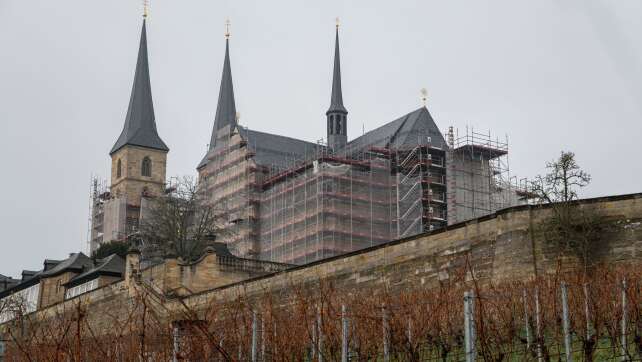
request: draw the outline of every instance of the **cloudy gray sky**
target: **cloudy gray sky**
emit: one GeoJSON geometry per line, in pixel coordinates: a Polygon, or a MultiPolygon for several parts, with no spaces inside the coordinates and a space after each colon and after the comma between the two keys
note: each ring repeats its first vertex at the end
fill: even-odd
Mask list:
{"type": "MultiPolygon", "coordinates": [[[[543,172],[545,161],[555,158],[562,149],[575,151],[579,162],[595,178],[583,197],[641,192],[642,84],[642,2],[637,0],[373,1],[269,1],[153,0],[148,29],[151,75],[158,131],[170,148],[167,176],[191,174],[206,149],[215,109],[224,50],[224,20],[229,17],[232,23],[231,56],[237,106],[244,126],[314,141],[324,136],[331,80],[334,19],[340,16],[344,102],[349,110],[349,134],[353,137],[419,107],[419,89],[426,87],[430,94],[428,107],[440,128],[469,126],[509,138],[511,174],[527,178],[543,172]]],[[[141,22],[141,0],[88,1],[84,0],[0,0],[0,273],[18,276],[21,269],[39,269],[44,258],[64,258],[68,253],[86,248],[90,174],[108,175],[110,163],[108,153],[122,127],[131,88],[141,22]]]]}

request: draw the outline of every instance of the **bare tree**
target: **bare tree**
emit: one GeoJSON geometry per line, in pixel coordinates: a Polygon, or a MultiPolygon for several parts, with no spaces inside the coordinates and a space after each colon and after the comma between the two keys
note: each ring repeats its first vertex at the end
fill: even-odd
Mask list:
{"type": "Polygon", "coordinates": [[[572,152],[561,151],[560,158],[554,161],[547,162],[546,166],[548,173],[543,176],[537,176],[535,180],[532,184],[532,191],[540,202],[548,203],[559,202],[569,202],[578,199],[578,189],[582,188],[588,185],[591,180],[591,176],[580,168],[575,159],[575,154],[572,152]]]}
{"type": "Polygon", "coordinates": [[[165,255],[170,254],[181,257],[186,260],[192,260],[200,256],[204,248],[216,239],[220,239],[230,233],[229,213],[223,208],[208,202],[205,188],[200,186],[192,177],[182,177],[162,196],[145,198],[138,235],[144,248],[156,249],[165,255]]]}
{"type": "Polygon", "coordinates": [[[552,212],[552,216],[540,224],[541,230],[548,241],[558,244],[563,249],[555,249],[569,251],[577,255],[580,259],[586,273],[589,265],[593,243],[606,226],[603,219],[590,207],[583,207],[573,202],[578,199],[579,189],[587,187],[591,180],[591,175],[581,169],[576,161],[574,152],[562,151],[559,158],[555,161],[547,162],[546,166],[548,173],[543,176],[537,176],[531,186],[536,200],[541,203],[550,205],[552,212]]]}

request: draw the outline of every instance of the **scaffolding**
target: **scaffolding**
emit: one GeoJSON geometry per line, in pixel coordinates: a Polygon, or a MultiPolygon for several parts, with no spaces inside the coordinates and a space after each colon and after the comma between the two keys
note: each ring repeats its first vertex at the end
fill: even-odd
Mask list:
{"type": "Polygon", "coordinates": [[[87,238],[87,249],[89,253],[93,253],[103,241],[104,233],[104,227],[105,211],[104,206],[105,202],[110,197],[106,180],[92,174],[90,181],[89,214],[87,238]]]}
{"type": "Polygon", "coordinates": [[[379,244],[393,239],[396,232],[394,201],[396,194],[390,155],[371,151],[358,153],[348,157],[333,154],[324,147],[319,149],[319,153],[308,160],[304,160],[283,171],[268,174],[262,186],[260,208],[261,228],[260,245],[260,259],[299,264],[303,264],[379,244]]]}
{"type": "Polygon", "coordinates": [[[390,134],[379,139],[368,139],[368,135],[344,149],[334,153],[320,141],[306,149],[304,154],[288,153],[284,150],[267,150],[249,136],[249,129],[240,128],[219,130],[216,147],[209,152],[207,166],[199,175],[206,188],[210,201],[229,219],[224,241],[236,256],[294,264],[303,264],[442,228],[446,225],[486,215],[502,208],[524,202],[526,193],[521,186],[525,181],[510,177],[508,162],[508,143],[467,128],[462,135],[450,128],[447,143],[440,137],[434,144],[428,131],[413,129],[403,134],[390,134]],[[273,152],[257,158],[257,152],[273,152]]]}
{"type": "Polygon", "coordinates": [[[395,149],[395,170],[397,193],[397,212],[398,238],[406,237],[433,230],[444,226],[447,220],[446,197],[446,183],[445,150],[432,144],[430,137],[425,137],[425,141],[415,146],[395,149]]]}
{"type": "Polygon", "coordinates": [[[292,161],[285,169],[275,168],[265,177],[260,194],[260,259],[297,264],[302,264],[369,247],[400,238],[430,231],[445,225],[447,220],[446,203],[445,150],[432,144],[430,136],[419,132],[407,136],[416,141],[395,148],[390,137],[374,140],[366,140],[360,146],[334,153],[325,147],[318,147],[315,155],[306,155],[301,159],[292,161]]]}
{"type": "Polygon", "coordinates": [[[481,133],[467,127],[462,134],[450,127],[447,133],[449,146],[447,155],[448,211],[448,225],[487,215],[503,208],[526,203],[528,194],[527,183],[525,179],[518,180],[510,175],[508,156],[508,139],[502,140],[492,137],[491,133],[481,133]]]}
{"type": "Polygon", "coordinates": [[[225,241],[233,254],[249,257],[256,257],[258,253],[257,243],[258,239],[258,198],[257,193],[260,183],[261,175],[265,170],[252,161],[254,154],[247,146],[247,142],[240,134],[237,129],[231,129],[227,126],[218,131],[216,145],[208,154],[208,164],[199,174],[199,182],[205,188],[208,195],[208,202],[214,206],[215,218],[219,220],[227,220],[225,227],[225,241]]]}

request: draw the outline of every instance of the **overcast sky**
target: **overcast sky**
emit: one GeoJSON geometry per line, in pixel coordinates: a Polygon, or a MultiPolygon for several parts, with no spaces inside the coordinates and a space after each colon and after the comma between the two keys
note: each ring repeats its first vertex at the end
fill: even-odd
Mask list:
{"type": "MultiPolygon", "coordinates": [[[[153,0],[148,27],[151,78],[158,130],[170,149],[167,176],[193,174],[209,139],[215,110],[224,51],[224,20],[231,18],[231,59],[237,107],[243,126],[313,141],[325,136],[325,112],[329,104],[335,17],[340,17],[344,105],[349,109],[349,137],[351,138],[420,107],[419,90],[424,87],[429,91],[428,107],[440,129],[470,127],[509,139],[511,174],[526,178],[544,172],[544,164],[564,150],[575,151],[580,164],[594,177],[582,197],[642,192],[642,145],[642,0],[372,1],[269,1],[153,0]]],[[[132,83],[141,24],[141,0],[88,1],[84,0],[0,0],[0,274],[18,276],[22,269],[41,269],[43,258],[64,258],[69,253],[87,249],[90,175],[108,176],[110,164],[108,153],[122,129],[132,83]]]]}

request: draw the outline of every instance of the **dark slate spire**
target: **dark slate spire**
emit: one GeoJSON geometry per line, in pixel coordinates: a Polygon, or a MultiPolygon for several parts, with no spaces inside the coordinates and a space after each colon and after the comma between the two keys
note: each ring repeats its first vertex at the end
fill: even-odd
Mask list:
{"type": "Polygon", "coordinates": [[[328,147],[335,152],[343,148],[347,142],[347,116],[348,112],[343,104],[341,84],[340,57],[339,49],[338,20],[337,22],[335,44],[334,66],[331,99],[330,107],[326,113],[327,121],[327,137],[328,147]]]}
{"type": "Polygon", "coordinates": [[[143,22],[138,56],[134,80],[127,113],[123,129],[118,139],[111,150],[110,155],[114,153],[126,145],[131,145],[156,149],[164,151],[169,151],[169,149],[159,136],[156,128],[149,73],[147,49],[146,24],[145,19],[143,22]]]}
{"type": "Polygon", "coordinates": [[[218,101],[210,144],[209,148],[213,149],[216,143],[216,138],[218,130],[228,125],[232,128],[236,125],[236,111],[231,70],[229,54],[229,34],[226,34],[226,42],[225,55],[218,101]]]}
{"type": "Polygon", "coordinates": [[[347,114],[347,109],[343,106],[342,92],[341,81],[340,58],[339,44],[338,25],[336,31],[335,46],[334,65],[333,78],[331,98],[331,103],[326,115],[332,112],[341,112],[347,114]]]}
{"type": "Polygon", "coordinates": [[[231,130],[237,123],[235,102],[229,52],[229,20],[226,24],[226,44],[225,53],[222,76],[220,86],[218,102],[210,141],[208,151],[203,158],[197,167],[197,171],[206,166],[208,162],[209,151],[215,148],[218,133],[220,129],[229,125],[231,130]]]}

